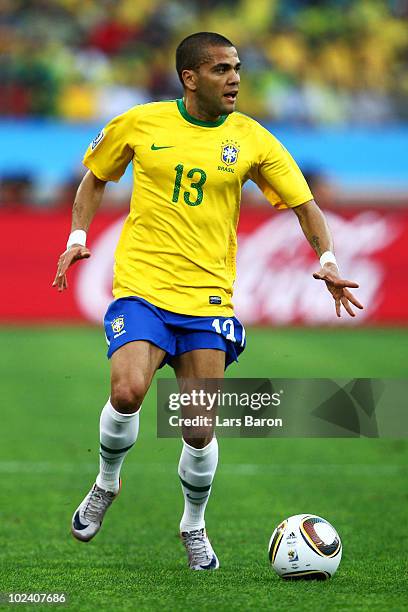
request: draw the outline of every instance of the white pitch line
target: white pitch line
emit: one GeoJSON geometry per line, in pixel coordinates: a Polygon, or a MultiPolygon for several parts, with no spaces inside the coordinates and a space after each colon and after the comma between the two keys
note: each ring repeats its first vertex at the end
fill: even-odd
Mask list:
{"type": "MultiPolygon", "coordinates": [[[[356,475],[360,476],[373,474],[392,475],[406,470],[406,466],[395,464],[312,464],[264,464],[242,463],[219,463],[219,475],[240,475],[244,476],[269,475],[278,476],[299,474],[312,476],[322,474],[356,475]]],[[[89,473],[96,473],[99,462],[58,463],[34,461],[0,461],[0,474],[58,474],[89,473]]],[[[176,474],[178,458],[174,457],[174,464],[156,463],[139,463],[127,462],[124,470],[128,473],[176,474]]]]}

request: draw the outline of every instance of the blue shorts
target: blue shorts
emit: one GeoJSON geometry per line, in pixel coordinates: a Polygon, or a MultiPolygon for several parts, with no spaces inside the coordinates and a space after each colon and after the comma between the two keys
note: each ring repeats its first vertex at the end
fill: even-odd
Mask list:
{"type": "Polygon", "coordinates": [[[226,352],[226,367],[238,359],[239,354],[244,350],[246,342],[244,326],[234,317],[211,317],[183,315],[171,312],[155,306],[141,298],[134,296],[115,300],[109,306],[104,319],[105,333],[109,347],[107,355],[109,359],[119,347],[132,341],[145,340],[166,351],[166,355],[160,367],[168,363],[171,365],[171,358],[196,349],[217,349],[226,352]]]}

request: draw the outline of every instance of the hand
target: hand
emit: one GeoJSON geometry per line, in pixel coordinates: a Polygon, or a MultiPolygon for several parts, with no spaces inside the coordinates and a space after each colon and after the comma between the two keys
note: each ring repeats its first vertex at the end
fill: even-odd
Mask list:
{"type": "Polygon", "coordinates": [[[80,245],[73,245],[59,256],[57,271],[52,287],[56,286],[60,292],[68,288],[66,273],[69,267],[77,261],[84,259],[89,258],[91,254],[88,248],[80,245]]]}
{"type": "Polygon", "coordinates": [[[336,313],[338,317],[341,317],[341,304],[350,316],[354,317],[355,315],[350,305],[350,301],[356,308],[363,309],[362,305],[347,288],[357,288],[360,286],[356,283],[348,280],[341,279],[336,265],[332,263],[327,263],[322,267],[318,273],[314,273],[313,276],[315,279],[324,280],[328,289],[332,295],[335,301],[336,313]]]}

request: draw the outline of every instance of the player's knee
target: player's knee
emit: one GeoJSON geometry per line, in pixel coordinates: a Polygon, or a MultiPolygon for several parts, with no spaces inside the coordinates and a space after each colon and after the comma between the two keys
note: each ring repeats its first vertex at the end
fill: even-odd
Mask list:
{"type": "Polygon", "coordinates": [[[111,402],[114,408],[119,412],[127,414],[133,413],[138,411],[141,405],[147,390],[147,386],[143,378],[131,381],[124,380],[112,381],[111,390],[111,402]]]}

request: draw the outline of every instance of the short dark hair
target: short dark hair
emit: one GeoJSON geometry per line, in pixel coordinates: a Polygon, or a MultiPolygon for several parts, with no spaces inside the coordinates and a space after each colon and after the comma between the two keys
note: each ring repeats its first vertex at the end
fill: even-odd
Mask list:
{"type": "Polygon", "coordinates": [[[178,46],[176,52],[176,69],[180,80],[184,87],[182,76],[182,71],[188,69],[196,70],[209,59],[208,47],[234,47],[233,43],[225,37],[217,33],[209,32],[199,32],[186,37],[178,46]]]}

